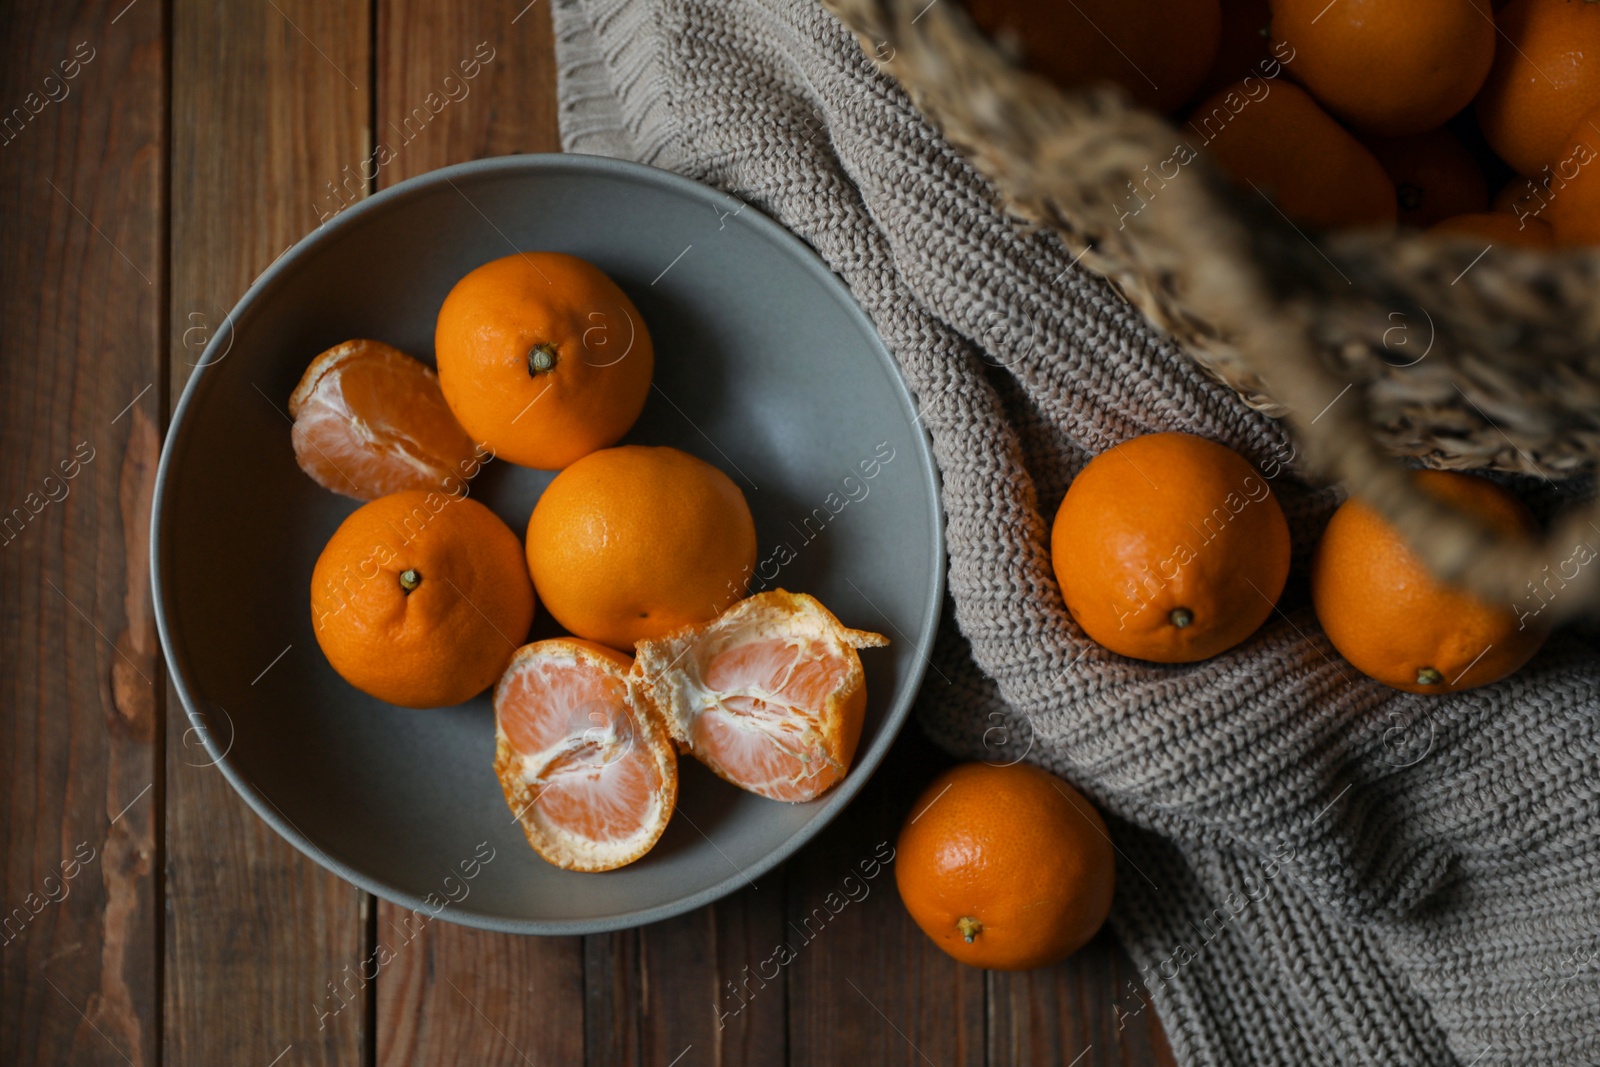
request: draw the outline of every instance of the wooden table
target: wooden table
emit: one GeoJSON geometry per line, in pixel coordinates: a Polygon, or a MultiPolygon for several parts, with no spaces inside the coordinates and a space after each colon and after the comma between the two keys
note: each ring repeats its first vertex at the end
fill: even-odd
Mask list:
{"type": "Polygon", "coordinates": [[[255,276],[338,206],[412,175],[477,156],[558,150],[549,2],[464,5],[446,0],[113,0],[80,4],[20,3],[0,11],[0,347],[0,477],[0,661],[5,862],[0,967],[0,1062],[17,1065],[594,1064],[929,1064],[1131,1064],[1171,1062],[1133,968],[1106,934],[1063,966],[1017,975],[966,970],[944,957],[912,926],[887,879],[833,920],[772,980],[748,977],[854,864],[893,836],[916,793],[946,760],[910,729],[848,816],[759,884],[687,916],[619,934],[544,939],[498,935],[432,922],[372,976],[372,946],[398,939],[406,913],[343,882],[286,844],[249,811],[206,758],[165,676],[152,615],[147,568],[151,492],[164,425],[208,335],[255,276]],[[378,141],[392,149],[383,167],[370,165],[378,141]]]}

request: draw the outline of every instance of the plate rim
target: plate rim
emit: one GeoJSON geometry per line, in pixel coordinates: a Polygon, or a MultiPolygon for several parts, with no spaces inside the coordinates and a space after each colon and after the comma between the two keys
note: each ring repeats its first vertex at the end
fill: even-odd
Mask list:
{"type": "Polygon", "coordinates": [[[909,679],[889,707],[877,736],[854,760],[867,773],[844,780],[827,795],[818,814],[776,848],[752,864],[711,885],[673,901],[597,919],[516,919],[451,903],[436,909],[409,891],[384,882],[326,854],[231,763],[230,749],[221,751],[197,705],[200,698],[190,687],[188,660],[168,628],[167,587],[171,571],[162,565],[173,520],[169,479],[190,434],[191,412],[212,379],[213,355],[224,342],[231,346],[237,323],[307,257],[371,215],[443,186],[455,187],[455,179],[485,175],[558,172],[619,177],[667,189],[714,207],[727,200],[743,205],[732,216],[790,254],[836,296],[867,337],[909,413],[919,412],[915,397],[892,353],[847,285],[804,240],[740,198],[681,175],[641,163],[580,153],[531,153],[468,161],[424,172],[361,200],[299,238],[252,281],[209,341],[173,409],[164,435],[153,492],[149,557],[153,613],[170,682],[212,762],[252,811],[301,853],[352,885],[409,910],[474,928],[523,935],[568,936],[631,929],[683,914],[730,895],[790,858],[840,814],[876,772],[907,721],[930,664],[945,593],[947,566],[944,517],[939,476],[927,427],[912,419],[918,464],[932,508],[933,566],[909,679]]]}

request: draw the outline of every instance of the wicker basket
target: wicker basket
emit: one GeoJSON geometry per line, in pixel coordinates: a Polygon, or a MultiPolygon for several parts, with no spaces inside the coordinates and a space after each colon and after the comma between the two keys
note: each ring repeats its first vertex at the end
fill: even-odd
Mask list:
{"type": "Polygon", "coordinates": [[[1208,370],[1258,409],[1286,420],[1310,469],[1365,498],[1393,521],[1434,571],[1494,602],[1529,603],[1534,587],[1550,605],[1540,620],[1566,618],[1600,603],[1600,502],[1567,508],[1542,542],[1508,541],[1413,489],[1402,456],[1436,467],[1524,472],[1555,480],[1594,470],[1600,444],[1600,253],[1487,250],[1478,239],[1366,233],[1306,235],[1263,196],[1235,187],[1206,157],[1182,151],[1194,138],[1109,87],[1070,93],[1021,70],[975,29],[955,0],[824,0],[876,60],[997,190],[1009,210],[1023,220],[1048,227],[1208,370]]]}

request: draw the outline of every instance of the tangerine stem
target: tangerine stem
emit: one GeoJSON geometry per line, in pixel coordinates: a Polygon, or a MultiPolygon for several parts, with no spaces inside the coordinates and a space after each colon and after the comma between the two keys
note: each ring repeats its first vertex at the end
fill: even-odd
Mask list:
{"type": "Polygon", "coordinates": [[[1433,667],[1423,667],[1418,670],[1417,675],[1417,684],[1430,686],[1440,684],[1443,680],[1443,674],[1433,667]]]}
{"type": "Polygon", "coordinates": [[[981,922],[971,917],[964,916],[957,921],[957,926],[967,944],[973,943],[976,937],[983,929],[981,922]]]}
{"type": "Polygon", "coordinates": [[[414,569],[407,569],[398,576],[399,583],[404,593],[408,595],[420,586],[422,578],[419,572],[414,569]]]}
{"type": "Polygon", "coordinates": [[[1182,629],[1190,625],[1194,620],[1193,612],[1183,607],[1173,608],[1169,615],[1169,621],[1177,628],[1182,629]]]}
{"type": "Polygon", "coordinates": [[[557,362],[557,353],[555,347],[547,343],[541,343],[534,346],[528,354],[528,364],[530,377],[536,377],[541,374],[553,370],[557,362]]]}

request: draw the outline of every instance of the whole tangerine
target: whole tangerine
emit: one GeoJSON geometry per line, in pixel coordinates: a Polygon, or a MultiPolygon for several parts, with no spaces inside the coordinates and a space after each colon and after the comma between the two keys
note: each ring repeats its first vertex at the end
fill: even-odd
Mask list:
{"type": "Polygon", "coordinates": [[[481,265],[459,280],[443,302],[436,324],[435,351],[439,381],[451,410],[473,440],[487,443],[496,456],[524,466],[553,471],[619,440],[636,421],[648,396],[653,372],[653,345],[645,323],[628,296],[600,269],[578,257],[554,252],[522,252],[481,265]]]}
{"type": "MultiPolygon", "coordinates": [[[[1411,550],[1400,533],[1367,504],[1354,497],[1339,507],[1326,527],[1312,564],[1311,591],[1315,612],[1333,646],[1359,671],[1396,689],[1423,694],[1449,693],[1488,684],[1508,676],[1528,661],[1545,641],[1545,629],[1520,618],[1512,607],[1492,605],[1436,579],[1411,550]]],[[[1429,470],[1414,474],[1418,489],[1473,516],[1504,537],[1526,536],[1538,529],[1531,514],[1512,493],[1486,479],[1457,472],[1429,470]]]]}
{"type": "Polygon", "coordinates": [[[1393,226],[1398,213],[1394,185],[1374,155],[1320,107],[1305,91],[1290,83],[1256,78],[1243,81],[1215,93],[1199,106],[1187,121],[1194,145],[1205,148],[1234,180],[1270,198],[1291,220],[1324,229],[1365,226],[1393,226]]]}
{"type": "Polygon", "coordinates": [[[913,920],[943,951],[964,964],[988,969],[1024,970],[1060,962],[1088,942],[1103,924],[1112,903],[1115,878],[1115,854],[1103,818],[1076,789],[1051,773],[1025,763],[1003,766],[969,762],[941,774],[920,796],[899,835],[895,855],[895,879],[902,900],[913,920]]]}
{"type": "Polygon", "coordinates": [[[556,620],[577,636],[630,652],[639,640],[658,638],[678,628],[709,621],[743,596],[757,555],[754,521],[740,488],[712,464],[670,447],[626,446],[596,451],[563,470],[544,491],[531,514],[526,537],[526,563],[542,602],[556,620]]]}
{"type": "Polygon", "coordinates": [[[1395,186],[1400,224],[1424,228],[1449,217],[1487,211],[1489,203],[1487,179],[1477,161],[1457,137],[1447,129],[1440,128],[1413,135],[1392,138],[1370,137],[1363,140],[1387,172],[1395,186]]]}
{"type": "Polygon", "coordinates": [[[1221,11],[1218,0],[1082,0],[1069,4],[1041,4],[1023,0],[967,0],[967,10],[979,29],[1019,48],[1027,67],[1063,87],[1072,88],[1107,82],[1123,87],[1138,103],[1166,113],[1177,109],[1192,97],[1211,68],[1220,37],[1221,11]]]}
{"type": "Polygon", "coordinates": [[[1495,62],[1495,20],[1487,0],[1338,0],[1272,0],[1274,40],[1294,49],[1290,70],[1329,112],[1367,133],[1390,136],[1417,133],[1439,126],[1470,103],[1495,62]]]}
{"type": "Polygon", "coordinates": [[[1600,108],[1596,108],[1579,121],[1569,136],[1567,146],[1556,163],[1536,182],[1529,181],[1530,194],[1514,204],[1513,211],[1531,202],[1535,206],[1529,209],[1549,224],[1556,244],[1563,245],[1600,245],[1600,108]]]}
{"type": "Polygon", "coordinates": [[[1586,0],[1512,0],[1494,16],[1504,40],[1475,104],[1478,121],[1488,143],[1503,160],[1525,176],[1538,176],[1547,165],[1555,165],[1577,123],[1600,104],[1600,4],[1586,0]]]}
{"type": "Polygon", "coordinates": [[[1266,480],[1241,455],[1215,442],[1185,433],[1157,433],[1134,438],[1095,456],[1071,483],[1054,521],[1051,540],[1052,565],[1070,614],[1092,640],[1121,655],[1154,662],[1177,663],[1207,659],[1243,641],[1269,617],[1290,571],[1290,535],[1284,515],[1266,480]]]}
{"type": "Polygon", "coordinates": [[[536,605],[516,535],[488,508],[468,498],[433,491],[409,490],[378,498],[357,509],[338,527],[317,560],[312,574],[310,606],[316,640],[333,668],[353,686],[388,703],[405,707],[436,707],[463,703],[495,682],[529,629],[536,605]]]}

